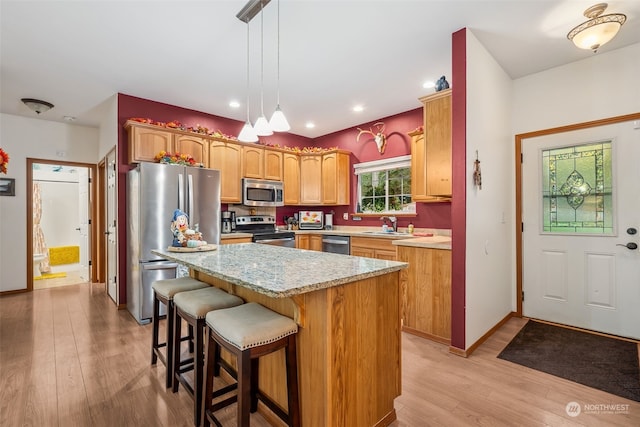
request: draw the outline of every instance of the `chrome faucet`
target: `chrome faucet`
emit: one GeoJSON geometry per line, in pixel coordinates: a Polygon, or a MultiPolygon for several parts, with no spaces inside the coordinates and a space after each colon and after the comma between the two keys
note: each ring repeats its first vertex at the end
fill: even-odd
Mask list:
{"type": "Polygon", "coordinates": [[[397,232],[397,218],[394,216],[386,217],[388,216],[385,216],[381,217],[381,219],[386,225],[387,221],[389,222],[392,228],[393,232],[397,232]]]}

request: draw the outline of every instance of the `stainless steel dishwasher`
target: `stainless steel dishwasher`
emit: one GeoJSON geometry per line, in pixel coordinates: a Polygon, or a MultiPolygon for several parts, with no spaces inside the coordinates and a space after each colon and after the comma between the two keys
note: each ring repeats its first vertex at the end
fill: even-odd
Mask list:
{"type": "Polygon", "coordinates": [[[322,241],[322,251],[326,252],[349,255],[350,253],[350,236],[328,235],[324,235],[322,241]]]}

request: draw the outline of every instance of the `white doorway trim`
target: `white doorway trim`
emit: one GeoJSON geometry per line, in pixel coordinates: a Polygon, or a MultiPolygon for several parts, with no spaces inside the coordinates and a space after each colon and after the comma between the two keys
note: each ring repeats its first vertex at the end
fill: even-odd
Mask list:
{"type": "MultiPolygon", "coordinates": [[[[26,290],[29,292],[33,291],[33,198],[33,192],[31,191],[33,184],[33,165],[38,164],[59,165],[81,167],[89,168],[92,179],[90,186],[90,198],[89,217],[92,219],[96,217],[96,164],[62,161],[58,161],[43,159],[27,158],[27,193],[26,197],[27,227],[26,233],[27,247],[27,286],[26,290]]],[[[96,258],[96,250],[95,246],[96,236],[96,227],[91,225],[89,233],[89,259],[92,260],[96,258]]],[[[95,263],[91,263],[90,270],[90,279],[92,283],[96,280],[96,268],[95,263]]]]}

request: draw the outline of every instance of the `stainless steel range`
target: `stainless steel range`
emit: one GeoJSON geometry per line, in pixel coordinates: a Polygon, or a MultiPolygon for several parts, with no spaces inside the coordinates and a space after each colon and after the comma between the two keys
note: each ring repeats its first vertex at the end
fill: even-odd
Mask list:
{"type": "Polygon", "coordinates": [[[268,244],[295,248],[295,233],[291,231],[279,231],[276,226],[275,217],[267,215],[252,215],[248,216],[236,216],[236,232],[252,233],[252,242],[263,244],[268,244]]]}

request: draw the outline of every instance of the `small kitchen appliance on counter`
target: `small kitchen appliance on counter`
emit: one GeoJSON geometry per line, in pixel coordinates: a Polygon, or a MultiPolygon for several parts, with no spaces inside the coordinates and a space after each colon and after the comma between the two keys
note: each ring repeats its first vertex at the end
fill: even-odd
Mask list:
{"type": "Polygon", "coordinates": [[[232,231],[232,215],[231,211],[222,211],[221,220],[222,221],[221,228],[221,232],[224,233],[231,233],[232,231]]]}
{"type": "Polygon", "coordinates": [[[252,233],[252,242],[257,243],[289,247],[295,248],[295,233],[291,231],[281,231],[277,230],[274,216],[266,215],[250,215],[246,216],[236,216],[236,232],[252,233]]]}
{"type": "Polygon", "coordinates": [[[333,218],[334,214],[332,213],[326,213],[325,216],[324,229],[328,230],[332,230],[333,228],[333,218]]]}
{"type": "Polygon", "coordinates": [[[321,211],[299,211],[298,219],[299,221],[299,229],[304,230],[312,230],[314,229],[319,230],[323,229],[324,225],[323,223],[324,213],[321,211]]]}

